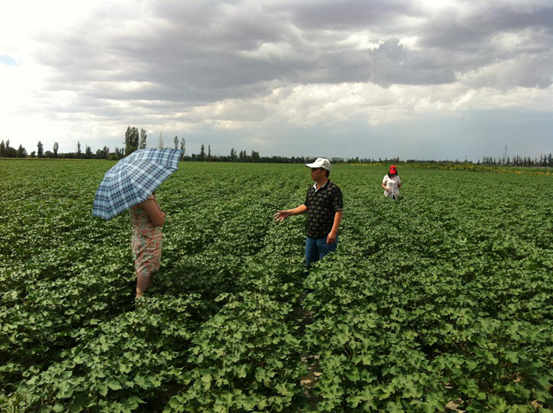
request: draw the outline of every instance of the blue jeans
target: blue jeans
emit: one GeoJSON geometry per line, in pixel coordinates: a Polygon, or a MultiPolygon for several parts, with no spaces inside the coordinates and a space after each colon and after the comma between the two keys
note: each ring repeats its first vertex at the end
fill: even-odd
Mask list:
{"type": "Polygon", "coordinates": [[[338,235],[334,244],[327,244],[326,237],[317,239],[318,238],[314,238],[306,237],[305,256],[306,265],[308,270],[310,268],[312,263],[316,262],[321,259],[330,252],[335,252],[338,244],[338,235]]]}

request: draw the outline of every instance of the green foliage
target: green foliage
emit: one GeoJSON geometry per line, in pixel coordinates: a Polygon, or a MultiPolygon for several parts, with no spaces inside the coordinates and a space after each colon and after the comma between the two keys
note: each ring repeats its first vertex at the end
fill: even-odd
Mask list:
{"type": "Polygon", "coordinates": [[[380,185],[386,167],[337,165],[331,177],[344,190],[345,208],[338,253],[324,258],[307,276],[303,267],[305,217],[294,217],[278,225],[272,218],[275,211],[301,204],[310,181],[306,168],[298,165],[270,165],[185,163],[158,191],[158,198],[168,217],[164,231],[162,267],[145,299],[135,304],[130,228],[126,213],[107,223],[90,216],[95,190],[112,161],[64,162],[0,161],[0,336],[0,410],[11,412],[33,411],[116,412],[301,412],[313,407],[319,412],[446,412],[452,402],[464,411],[552,412],[553,354],[553,230],[550,177],[402,168],[402,202],[385,200],[380,185]],[[307,371],[302,356],[321,373],[307,398],[299,383],[307,371]],[[309,310],[314,320],[300,333],[300,310],[309,310]]]}
{"type": "MultiPolygon", "coordinates": [[[[128,126],[127,130],[125,134],[125,155],[128,155],[138,149],[141,143],[138,129],[135,127],[128,126]]],[[[145,140],[146,138],[144,134],[143,140],[144,139],[143,143],[145,144],[145,140]]]]}
{"type": "MultiPolygon", "coordinates": [[[[300,379],[306,372],[300,356],[301,351],[300,340],[292,334],[298,328],[288,318],[293,309],[291,305],[274,301],[269,297],[258,294],[242,294],[230,298],[226,306],[215,316],[204,324],[193,340],[194,345],[190,351],[189,363],[194,367],[183,375],[184,391],[172,398],[164,412],[201,412],[210,411],[219,412],[242,411],[288,411],[301,400],[300,379]]],[[[223,294],[219,299],[227,299],[223,294]]]]}
{"type": "MultiPolygon", "coordinates": [[[[448,402],[455,401],[468,411],[536,411],[532,403],[548,408],[553,407],[552,347],[553,284],[551,279],[552,245],[551,220],[544,220],[552,208],[544,199],[524,196],[537,182],[517,177],[482,176],[473,181],[469,175],[416,171],[418,182],[411,184],[412,176],[406,182],[403,193],[409,192],[399,204],[378,199],[362,213],[352,212],[346,225],[356,235],[341,243],[341,253],[322,261],[307,279],[307,286],[314,289],[305,304],[315,314],[315,322],[309,326],[306,338],[311,353],[320,355],[319,368],[323,373],[313,389],[319,398],[318,411],[443,411],[448,402]],[[495,190],[483,192],[481,186],[495,190]]],[[[353,192],[353,204],[363,197],[353,192]]],[[[549,185],[544,179],[540,184],[549,185]]]]}

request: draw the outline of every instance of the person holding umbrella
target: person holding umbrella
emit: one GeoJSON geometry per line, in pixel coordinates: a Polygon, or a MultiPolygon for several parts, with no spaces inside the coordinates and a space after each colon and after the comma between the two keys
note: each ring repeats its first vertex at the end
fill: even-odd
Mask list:
{"type": "Polygon", "coordinates": [[[382,182],[382,186],[384,189],[384,195],[391,199],[397,200],[399,196],[399,189],[401,186],[401,180],[398,174],[397,169],[395,165],[391,165],[388,174],[385,175],[382,182]]]}
{"type": "Polygon", "coordinates": [[[136,291],[136,298],[141,298],[145,290],[152,286],[152,273],[159,270],[160,265],[162,242],[161,228],[165,221],[165,214],[160,208],[155,195],[155,191],[164,180],[177,170],[182,151],[168,148],[166,149],[144,149],[136,151],[121,160],[113,167],[107,171],[96,193],[93,208],[93,215],[107,220],[111,219],[125,210],[129,211],[132,228],[132,240],[131,244],[135,259],[135,273],[137,278],[136,291]]]}
{"type": "Polygon", "coordinates": [[[136,278],[137,276],[136,294],[136,298],[142,298],[144,291],[150,287],[153,282],[152,273],[158,271],[160,267],[161,254],[162,248],[162,237],[161,228],[165,221],[165,213],[160,208],[154,192],[147,200],[129,208],[130,219],[132,228],[132,250],[134,255],[136,278]]]}

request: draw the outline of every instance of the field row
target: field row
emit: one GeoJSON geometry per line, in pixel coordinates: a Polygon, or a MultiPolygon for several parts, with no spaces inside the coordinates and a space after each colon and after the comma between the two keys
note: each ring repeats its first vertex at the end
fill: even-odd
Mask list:
{"type": "Polygon", "coordinates": [[[337,166],[331,177],[344,191],[345,211],[338,253],[324,259],[307,275],[303,269],[304,217],[294,217],[279,225],[271,219],[276,210],[301,205],[310,181],[306,168],[296,165],[239,165],[187,163],[157,191],[161,206],[167,213],[161,270],[141,306],[134,306],[130,226],[126,214],[106,223],[90,215],[95,189],[111,163],[99,161],[72,162],[2,161],[0,213],[0,409],[9,411],[214,412],[308,411],[308,405],[322,412],[376,411],[419,412],[447,411],[446,405],[469,411],[531,411],[552,409],[553,250],[552,185],[548,177],[401,169],[404,199],[398,203],[384,199],[380,186],[384,169],[364,166],[337,166]],[[322,373],[309,395],[300,383],[307,370],[302,355],[322,373]],[[311,311],[313,322],[300,332],[302,309],[311,311]]]}

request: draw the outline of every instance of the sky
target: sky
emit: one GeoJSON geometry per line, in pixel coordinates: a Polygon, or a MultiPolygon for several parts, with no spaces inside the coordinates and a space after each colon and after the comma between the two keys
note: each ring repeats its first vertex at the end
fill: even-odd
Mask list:
{"type": "Polygon", "coordinates": [[[231,149],[259,152],[261,156],[293,156],[471,160],[516,155],[533,157],[553,153],[553,0],[415,0],[306,0],[184,1],[21,0],[0,3],[0,136],[14,148],[21,144],[30,152],[37,149],[39,139],[49,151],[57,141],[61,152],[76,152],[78,142],[93,149],[122,147],[128,125],[146,130],[148,147],[158,147],[161,136],[166,147],[172,146],[175,135],[186,140],[186,154],[199,153],[202,143],[215,155],[228,155],[231,149]]]}

